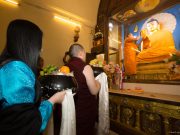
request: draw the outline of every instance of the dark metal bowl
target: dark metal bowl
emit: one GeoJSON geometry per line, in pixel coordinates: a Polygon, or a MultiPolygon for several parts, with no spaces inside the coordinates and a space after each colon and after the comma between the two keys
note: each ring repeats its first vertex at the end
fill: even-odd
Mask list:
{"type": "Polygon", "coordinates": [[[102,73],[103,72],[104,72],[103,68],[101,67],[93,67],[92,65],[92,67],[94,74],[95,77],[102,73]]]}
{"type": "Polygon", "coordinates": [[[62,75],[46,75],[40,78],[41,87],[43,91],[43,97],[50,97],[57,92],[62,91],[68,89],[72,89],[73,93],[76,93],[77,88],[77,86],[78,88],[77,83],[74,77],[70,76],[62,75]]]}

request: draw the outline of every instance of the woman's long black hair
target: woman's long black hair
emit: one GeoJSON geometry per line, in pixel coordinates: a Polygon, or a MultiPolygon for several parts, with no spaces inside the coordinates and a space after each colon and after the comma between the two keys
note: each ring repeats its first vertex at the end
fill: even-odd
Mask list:
{"type": "Polygon", "coordinates": [[[43,34],[39,27],[33,23],[29,21],[25,20],[18,19],[11,22],[10,23],[7,30],[7,40],[6,45],[0,57],[0,63],[8,59],[13,59],[20,60],[26,63],[33,71],[36,74],[37,71],[38,59],[40,55],[40,51],[42,46],[42,36],[43,34]]]}

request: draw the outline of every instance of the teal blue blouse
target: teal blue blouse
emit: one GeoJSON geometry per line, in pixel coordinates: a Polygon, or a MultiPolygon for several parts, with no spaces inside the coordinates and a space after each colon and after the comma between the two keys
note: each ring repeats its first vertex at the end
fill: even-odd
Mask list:
{"type": "MultiPolygon", "coordinates": [[[[34,101],[35,95],[35,91],[34,87],[35,83],[35,76],[31,69],[24,63],[20,61],[12,61],[3,66],[0,70],[0,100],[4,98],[5,102],[2,107],[6,107],[14,104],[23,103],[33,103],[34,101]]],[[[52,111],[52,103],[46,100],[47,101],[42,101],[40,105],[39,110],[41,114],[42,118],[42,123],[40,131],[42,132],[46,127],[48,121],[51,115],[52,111]]]]}

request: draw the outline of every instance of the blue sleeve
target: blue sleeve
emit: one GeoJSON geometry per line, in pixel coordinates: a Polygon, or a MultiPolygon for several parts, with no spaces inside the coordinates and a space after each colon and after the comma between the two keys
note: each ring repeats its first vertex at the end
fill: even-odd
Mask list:
{"type": "Polygon", "coordinates": [[[44,100],[46,101],[41,102],[39,109],[42,117],[42,123],[40,131],[42,132],[42,130],[43,132],[46,127],[51,115],[53,106],[52,103],[51,104],[48,100],[44,100]]]}
{"type": "MultiPolygon", "coordinates": [[[[4,99],[6,101],[5,102],[2,107],[6,107],[14,104],[23,103],[33,103],[34,101],[35,95],[35,91],[34,87],[35,83],[35,78],[34,74],[30,68],[24,63],[19,61],[13,61],[3,66],[0,70],[0,99],[4,99]]],[[[46,127],[48,121],[51,115],[52,111],[52,104],[48,101],[42,101],[39,108],[40,114],[41,112],[42,120],[41,131],[43,131],[46,127]]]]}
{"type": "Polygon", "coordinates": [[[2,97],[5,101],[5,104],[4,102],[3,107],[9,106],[14,104],[23,103],[30,103],[34,102],[35,91],[34,93],[35,76],[29,67],[24,63],[19,61],[13,61],[3,66],[0,71],[0,88],[2,96],[2,97]]]}

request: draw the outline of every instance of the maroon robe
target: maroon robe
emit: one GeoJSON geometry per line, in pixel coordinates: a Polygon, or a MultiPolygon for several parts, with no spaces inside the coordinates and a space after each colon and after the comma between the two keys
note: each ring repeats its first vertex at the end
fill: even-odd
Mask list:
{"type": "Polygon", "coordinates": [[[70,70],[74,72],[74,75],[77,81],[78,85],[78,89],[76,94],[74,98],[75,102],[76,116],[76,126],[77,134],[75,135],[94,135],[94,129],[95,123],[97,116],[97,103],[96,96],[92,95],[87,85],[86,79],[83,73],[84,68],[87,64],[80,59],[81,58],[74,57],[69,61],[70,62],[66,65],[69,66],[70,70]]]}

